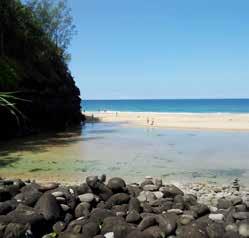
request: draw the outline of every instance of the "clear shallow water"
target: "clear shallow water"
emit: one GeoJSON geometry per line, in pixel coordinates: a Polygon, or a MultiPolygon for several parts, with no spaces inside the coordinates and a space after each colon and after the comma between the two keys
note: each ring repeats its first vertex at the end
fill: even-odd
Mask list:
{"type": "Polygon", "coordinates": [[[0,146],[0,176],[7,176],[29,178],[34,178],[40,180],[56,180],[62,182],[81,182],[85,176],[91,174],[98,175],[105,173],[109,176],[121,176],[129,180],[138,181],[147,175],[156,176],[161,176],[167,181],[175,181],[179,182],[194,181],[204,181],[231,182],[235,177],[239,177],[241,181],[248,182],[249,176],[249,148],[248,144],[249,138],[249,133],[243,132],[182,131],[178,130],[156,129],[139,128],[124,126],[117,124],[108,124],[99,123],[95,124],[88,124],[82,129],[76,129],[63,133],[35,136],[29,138],[13,141],[7,144],[0,146]]]}
{"type": "Polygon", "coordinates": [[[249,99],[176,99],[170,100],[164,99],[166,100],[83,100],[82,105],[83,109],[87,111],[105,111],[103,110],[112,111],[120,111],[143,112],[174,112],[205,113],[217,113],[221,112],[226,113],[249,113],[249,99]]]}

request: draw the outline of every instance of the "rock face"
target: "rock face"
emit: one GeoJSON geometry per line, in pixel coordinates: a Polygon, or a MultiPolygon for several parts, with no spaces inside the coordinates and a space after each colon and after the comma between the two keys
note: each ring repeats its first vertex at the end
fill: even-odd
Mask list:
{"type": "Polygon", "coordinates": [[[19,1],[11,0],[7,1],[0,1],[0,9],[5,9],[5,16],[7,20],[0,27],[4,37],[1,45],[0,60],[0,92],[19,92],[15,96],[29,101],[13,100],[18,109],[23,115],[17,113],[19,120],[17,121],[15,116],[9,110],[4,107],[0,107],[0,116],[1,120],[0,131],[0,136],[2,139],[19,135],[28,134],[38,131],[53,129],[62,129],[70,125],[80,124],[82,118],[80,102],[81,103],[79,88],[77,88],[64,59],[56,51],[49,48],[44,35],[37,25],[28,17],[18,11],[21,7],[19,1]],[[40,38],[35,38],[37,33],[40,38]]]}

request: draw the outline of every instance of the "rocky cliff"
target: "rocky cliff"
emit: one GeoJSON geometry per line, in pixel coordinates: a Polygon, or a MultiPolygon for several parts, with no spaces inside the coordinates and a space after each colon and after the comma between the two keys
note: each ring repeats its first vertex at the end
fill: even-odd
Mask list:
{"type": "Polygon", "coordinates": [[[76,85],[65,61],[53,44],[42,31],[30,12],[19,1],[13,0],[1,0],[0,5],[1,16],[0,29],[0,92],[11,92],[15,96],[9,99],[16,109],[15,113],[8,107],[0,106],[0,138],[12,137],[17,135],[21,135],[35,131],[55,129],[61,129],[74,124],[79,124],[82,119],[80,103],[80,92],[76,85]]]}

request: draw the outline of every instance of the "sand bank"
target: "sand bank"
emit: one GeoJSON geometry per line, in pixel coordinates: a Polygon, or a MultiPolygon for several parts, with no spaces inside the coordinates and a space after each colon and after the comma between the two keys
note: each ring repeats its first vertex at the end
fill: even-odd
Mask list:
{"type": "Polygon", "coordinates": [[[86,112],[85,114],[90,118],[93,116],[103,122],[121,122],[126,123],[131,125],[147,127],[163,128],[182,129],[193,129],[216,130],[241,131],[249,131],[249,114],[242,114],[222,113],[218,114],[214,113],[170,113],[136,112],[86,112]]]}

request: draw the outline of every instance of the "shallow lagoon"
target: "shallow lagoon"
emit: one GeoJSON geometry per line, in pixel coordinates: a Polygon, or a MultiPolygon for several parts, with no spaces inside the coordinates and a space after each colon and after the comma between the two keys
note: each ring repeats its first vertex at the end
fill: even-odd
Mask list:
{"type": "Polygon", "coordinates": [[[197,131],[141,128],[132,127],[127,125],[108,123],[96,123],[94,124],[87,124],[82,128],[72,129],[66,132],[40,135],[16,140],[0,146],[0,176],[30,178],[42,181],[54,180],[66,183],[82,182],[85,176],[90,174],[99,175],[104,173],[110,176],[121,176],[131,181],[140,181],[145,175],[162,176],[165,181],[175,182],[208,181],[229,183],[237,176],[243,183],[247,183],[249,179],[249,132],[243,132],[197,131]]]}

